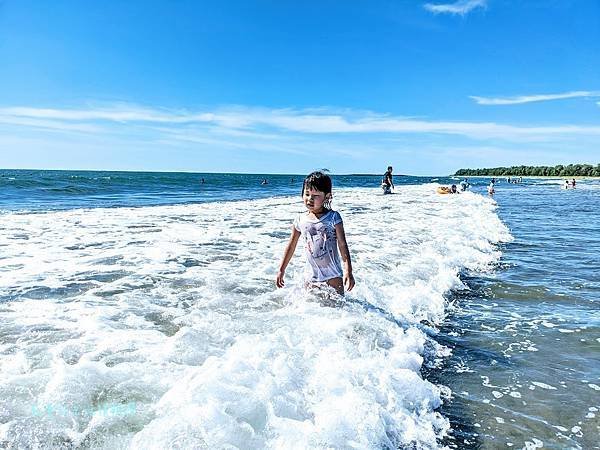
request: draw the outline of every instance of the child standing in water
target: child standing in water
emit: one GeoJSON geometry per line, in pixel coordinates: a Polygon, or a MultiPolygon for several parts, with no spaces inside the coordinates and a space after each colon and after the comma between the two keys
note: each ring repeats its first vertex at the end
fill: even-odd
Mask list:
{"type": "Polygon", "coordinates": [[[294,221],[291,235],[285,250],[275,284],[280,288],[284,286],[284,277],[287,266],[294,253],[299,237],[303,238],[305,245],[306,262],[305,269],[305,276],[308,285],[324,283],[334,288],[341,296],[344,292],[344,285],[349,292],[355,285],[349,251],[345,235],[342,219],[339,213],[331,209],[332,187],[331,177],[319,171],[308,174],[303,183],[302,196],[307,212],[299,215],[294,221]],[[344,271],[340,259],[340,253],[344,264],[344,271]]]}

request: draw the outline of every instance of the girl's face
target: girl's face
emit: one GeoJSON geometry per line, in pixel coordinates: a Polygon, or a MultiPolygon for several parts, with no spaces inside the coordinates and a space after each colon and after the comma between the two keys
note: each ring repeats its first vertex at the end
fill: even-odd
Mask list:
{"type": "Polygon", "coordinates": [[[303,196],[303,200],[306,207],[309,211],[313,213],[317,213],[321,211],[325,203],[331,196],[331,194],[325,194],[325,193],[309,187],[305,187],[303,196]]]}

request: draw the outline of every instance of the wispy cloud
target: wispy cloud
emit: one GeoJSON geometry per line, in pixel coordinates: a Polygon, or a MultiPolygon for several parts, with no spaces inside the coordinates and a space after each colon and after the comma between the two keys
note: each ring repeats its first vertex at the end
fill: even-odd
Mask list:
{"type": "Polygon", "coordinates": [[[487,6],[487,0],[459,0],[453,3],[438,4],[426,3],[424,6],[425,9],[436,14],[443,14],[466,15],[474,9],[479,7],[484,8],[487,6]]]}
{"type": "Polygon", "coordinates": [[[600,97],[600,91],[573,91],[570,92],[555,94],[529,95],[512,97],[494,98],[475,96],[470,96],[471,99],[482,105],[506,105],[521,104],[535,102],[548,101],[564,99],[584,97],[588,98],[593,97],[600,97]]]}
{"type": "Polygon", "coordinates": [[[357,166],[371,171],[376,161],[389,161],[391,156],[402,159],[407,171],[418,173],[441,173],[471,164],[485,165],[494,160],[503,164],[523,160],[532,155],[541,163],[557,160],[559,154],[580,155],[579,160],[594,160],[593,150],[600,145],[600,126],[572,124],[522,124],[450,120],[445,121],[385,114],[362,110],[323,108],[299,109],[275,109],[241,106],[234,106],[194,110],[155,108],[136,105],[118,104],[114,106],[71,108],[0,107],[0,164],[16,166],[58,168],[62,167],[167,170],[197,170],[228,171],[234,166],[257,171],[263,170],[261,165],[252,161],[268,159],[273,162],[273,171],[308,170],[314,167],[333,166],[340,170],[355,171],[357,166]],[[259,151],[264,157],[255,157],[259,151]]]}
{"type": "Polygon", "coordinates": [[[242,107],[218,108],[214,110],[193,112],[181,110],[175,111],[120,105],[114,108],[92,109],[48,109],[27,107],[9,108],[0,108],[0,124],[15,125],[66,132],[75,131],[99,134],[115,132],[120,134],[133,132],[133,128],[140,133],[151,133],[162,136],[177,136],[179,140],[186,136],[192,136],[196,139],[215,139],[232,141],[250,139],[275,140],[294,136],[296,140],[303,136],[325,135],[388,134],[392,135],[423,134],[457,135],[473,139],[497,139],[517,141],[545,140],[552,135],[578,136],[582,135],[595,136],[600,135],[600,126],[576,125],[570,124],[525,126],[490,122],[450,121],[440,121],[408,118],[375,113],[367,111],[330,111],[323,109],[316,110],[274,109],[242,107]]]}
{"type": "Polygon", "coordinates": [[[169,123],[176,123],[212,121],[216,118],[210,114],[190,114],[183,112],[171,111],[167,111],[156,109],[152,109],[131,105],[120,104],[105,108],[75,109],[60,109],[21,107],[0,108],[0,113],[7,116],[62,120],[69,121],[88,121],[90,120],[120,122],[146,122],[169,123]]]}
{"type": "Polygon", "coordinates": [[[0,113],[0,124],[44,129],[48,131],[63,132],[99,133],[102,130],[96,125],[84,123],[71,123],[60,120],[52,120],[34,116],[25,116],[6,114],[0,113]]]}

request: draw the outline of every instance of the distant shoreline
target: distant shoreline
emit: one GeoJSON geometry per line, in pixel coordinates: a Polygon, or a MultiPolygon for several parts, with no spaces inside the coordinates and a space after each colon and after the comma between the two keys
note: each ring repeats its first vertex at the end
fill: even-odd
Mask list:
{"type": "Polygon", "coordinates": [[[498,176],[488,175],[477,175],[463,176],[451,175],[451,177],[464,178],[489,178],[504,179],[508,178],[539,179],[555,179],[559,180],[570,179],[582,180],[589,179],[600,179],[600,177],[592,176],[531,176],[527,176],[505,175],[498,176]]]}

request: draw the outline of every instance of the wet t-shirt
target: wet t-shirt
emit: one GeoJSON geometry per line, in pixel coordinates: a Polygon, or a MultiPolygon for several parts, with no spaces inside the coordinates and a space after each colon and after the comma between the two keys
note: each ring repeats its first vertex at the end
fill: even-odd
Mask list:
{"type": "Polygon", "coordinates": [[[294,221],[294,228],[300,232],[305,244],[306,261],[305,270],[305,276],[308,281],[319,282],[339,277],[343,275],[340,257],[338,252],[335,225],[342,222],[342,218],[338,212],[330,210],[318,219],[309,218],[306,213],[300,214],[294,221]]]}

